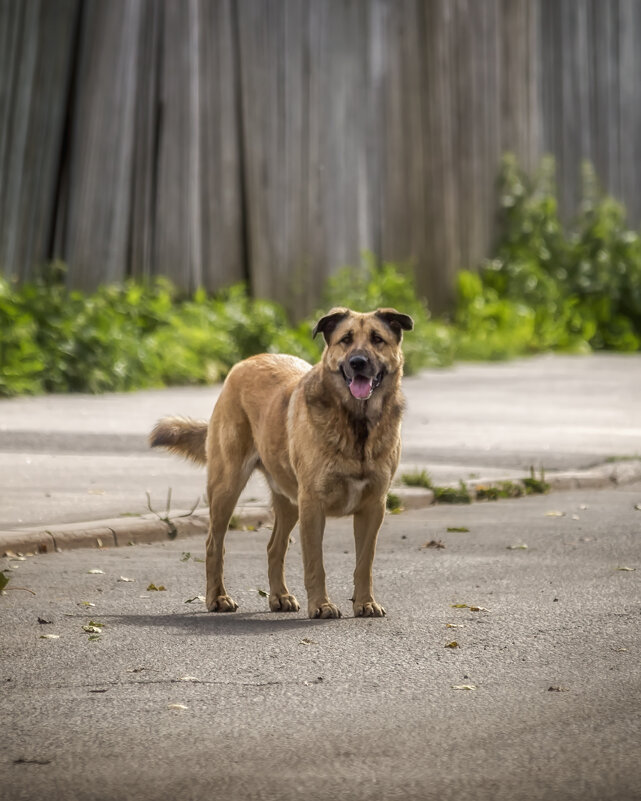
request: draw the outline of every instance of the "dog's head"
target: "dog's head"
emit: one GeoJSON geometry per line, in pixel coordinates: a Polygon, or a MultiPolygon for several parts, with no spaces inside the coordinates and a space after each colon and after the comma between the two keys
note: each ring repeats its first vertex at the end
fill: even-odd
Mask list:
{"type": "Polygon", "coordinates": [[[388,376],[399,376],[403,362],[401,346],[403,331],[413,329],[413,318],[390,308],[379,309],[369,313],[358,313],[346,308],[334,308],[318,321],[313,331],[314,337],[321,331],[327,343],[323,359],[326,368],[341,378],[353,398],[366,401],[383,384],[388,376]]]}

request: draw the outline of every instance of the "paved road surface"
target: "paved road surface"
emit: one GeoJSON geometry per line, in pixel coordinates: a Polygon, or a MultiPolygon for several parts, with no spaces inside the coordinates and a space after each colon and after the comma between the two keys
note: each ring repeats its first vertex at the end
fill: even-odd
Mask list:
{"type": "MultiPolygon", "coordinates": [[[[266,613],[264,552],[269,532],[233,532],[228,539],[228,586],[241,608],[233,615],[209,615],[198,602],[184,602],[203,593],[202,538],[107,550],[80,550],[10,562],[11,585],[27,587],[37,594],[16,590],[0,598],[0,721],[0,798],[15,801],[91,801],[224,798],[233,801],[371,801],[378,799],[457,801],[630,801],[641,796],[641,513],[641,484],[616,489],[563,493],[461,507],[439,507],[387,517],[376,562],[377,591],[389,614],[382,620],[356,620],[349,616],[353,546],[348,520],[331,522],[325,544],[330,591],[347,616],[337,621],[309,621],[303,616],[266,613]],[[92,620],[105,625],[94,642],[82,627],[92,620]],[[460,603],[485,607],[486,612],[452,607],[460,603]],[[421,547],[430,540],[442,540],[446,548],[421,547]],[[151,582],[167,590],[146,591],[151,582]]],[[[290,588],[302,592],[300,549],[296,540],[289,556],[290,588]]]]}

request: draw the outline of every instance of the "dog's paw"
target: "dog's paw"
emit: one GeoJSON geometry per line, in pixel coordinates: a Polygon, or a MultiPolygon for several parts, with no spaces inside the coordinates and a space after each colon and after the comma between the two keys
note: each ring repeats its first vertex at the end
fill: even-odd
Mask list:
{"type": "Polygon", "coordinates": [[[308,611],[308,616],[313,619],[316,618],[328,619],[333,618],[339,618],[343,616],[339,608],[331,602],[326,602],[319,604],[309,604],[308,611]]]}
{"type": "Polygon", "coordinates": [[[355,617],[382,617],[386,615],[385,609],[374,601],[369,602],[359,603],[354,602],[353,608],[355,617]]]}
{"type": "Polygon", "coordinates": [[[295,596],[288,594],[279,595],[275,594],[271,594],[269,597],[269,604],[271,611],[278,612],[294,612],[299,611],[299,604],[295,596]]]}
{"type": "Polygon", "coordinates": [[[211,612],[235,612],[238,608],[237,604],[229,595],[219,595],[207,600],[207,609],[211,612]]]}

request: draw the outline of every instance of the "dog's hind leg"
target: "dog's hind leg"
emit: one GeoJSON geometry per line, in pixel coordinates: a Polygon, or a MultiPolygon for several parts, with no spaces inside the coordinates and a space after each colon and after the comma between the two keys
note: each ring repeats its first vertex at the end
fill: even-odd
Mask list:
{"type": "Polygon", "coordinates": [[[268,571],[270,591],[269,602],[271,611],[299,611],[299,605],[296,597],[290,594],[285,582],[285,574],[284,570],[285,558],[289,542],[289,536],[298,518],[298,508],[284,496],[276,492],[272,491],[272,499],[274,514],[274,524],[272,534],[267,548],[268,558],[268,571]]]}
{"type": "Polygon", "coordinates": [[[257,459],[247,418],[238,421],[238,426],[229,425],[229,421],[223,426],[212,425],[208,437],[208,496],[210,512],[210,525],[206,548],[206,576],[207,580],[206,603],[208,610],[214,612],[233,612],[238,608],[236,602],[227,594],[224,583],[224,541],[232,514],[239,497],[257,463],[257,459]]]}

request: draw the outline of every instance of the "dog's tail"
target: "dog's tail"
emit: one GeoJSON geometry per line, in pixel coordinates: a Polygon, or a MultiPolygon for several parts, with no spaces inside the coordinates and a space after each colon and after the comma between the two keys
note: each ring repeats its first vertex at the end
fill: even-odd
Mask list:
{"type": "Polygon", "coordinates": [[[172,452],[190,459],[198,464],[206,464],[206,439],[208,426],[207,422],[184,417],[167,417],[160,419],[150,434],[149,440],[151,447],[164,447],[172,452]]]}

